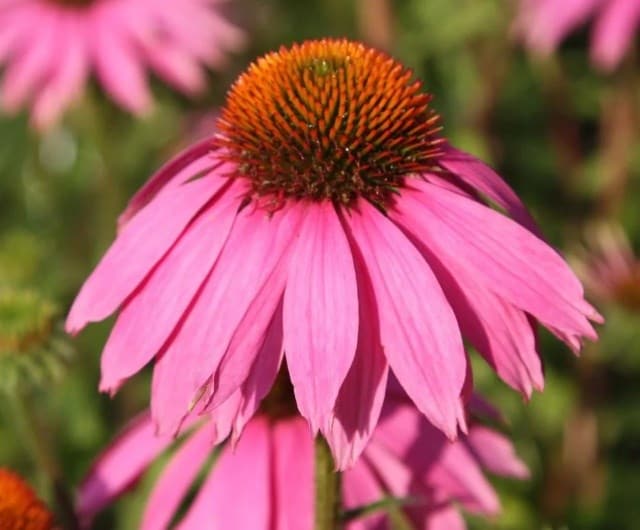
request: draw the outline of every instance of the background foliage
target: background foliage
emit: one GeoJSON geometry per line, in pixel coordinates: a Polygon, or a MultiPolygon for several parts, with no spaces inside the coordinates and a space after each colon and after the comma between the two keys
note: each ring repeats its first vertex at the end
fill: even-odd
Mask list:
{"type": "MultiPolygon", "coordinates": [[[[0,465],[9,466],[28,476],[45,499],[53,500],[47,469],[69,484],[77,484],[92,460],[114,433],[148,401],[148,376],[137,377],[113,399],[97,393],[99,355],[112,321],[92,326],[73,342],[63,338],[58,328],[76,290],[114,236],[116,217],[130,195],[164,160],[202,132],[198,115],[211,112],[222,103],[226,87],[253,57],[284,44],[320,36],[348,36],[381,46],[412,67],[435,97],[434,106],[442,114],[445,134],[457,145],[494,164],[530,206],[552,244],[572,255],[582,246],[585,230],[598,220],[621,222],[636,249],[640,247],[639,74],[634,56],[610,76],[594,72],[588,62],[587,33],[574,35],[553,59],[536,60],[520,50],[510,31],[513,3],[506,0],[236,0],[228,5],[231,17],[247,29],[251,42],[245,54],[233,56],[224,74],[211,74],[210,92],[197,101],[188,101],[155,82],[156,110],[147,120],[137,121],[108,103],[95,85],[89,89],[57,129],[40,136],[28,128],[26,116],[0,118],[0,383],[0,465]],[[15,406],[15,393],[27,394],[52,462],[33,462],[23,435],[29,431],[15,406]],[[1,364],[10,345],[15,358],[23,358],[29,378],[15,373],[16,366],[1,364]],[[18,332],[31,338],[26,342],[11,342],[18,332]],[[11,386],[10,376],[23,381],[19,390],[11,386]]],[[[546,390],[527,405],[478,361],[476,383],[505,411],[513,438],[534,473],[530,482],[497,481],[505,513],[493,522],[470,518],[471,528],[536,529],[631,529],[640,526],[640,390],[640,336],[637,310],[611,300],[598,303],[608,320],[599,343],[587,347],[580,361],[549,335],[541,333],[541,348],[546,364],[546,390]]],[[[98,528],[135,529],[149,479],[98,522],[98,528]]]]}

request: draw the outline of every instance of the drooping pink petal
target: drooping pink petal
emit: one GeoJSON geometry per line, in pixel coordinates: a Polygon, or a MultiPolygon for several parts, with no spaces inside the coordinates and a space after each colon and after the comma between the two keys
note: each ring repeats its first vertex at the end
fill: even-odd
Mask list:
{"type": "Polygon", "coordinates": [[[257,419],[248,424],[234,451],[227,447],[222,452],[188,512],[176,530],[202,530],[207,528],[269,530],[272,510],[271,485],[271,469],[269,427],[266,419],[257,419]]]}
{"type": "Polygon", "coordinates": [[[332,203],[307,205],[307,212],[290,262],[283,309],[284,345],[291,379],[300,412],[309,420],[314,432],[322,425],[333,407],[341,385],[353,361],[358,338],[358,294],[352,257],[347,239],[332,203]]]}
{"type": "Polygon", "coordinates": [[[85,283],[73,304],[66,322],[66,330],[70,333],[76,333],[89,322],[102,320],[115,311],[140,283],[167,251],[189,222],[198,212],[227,181],[213,174],[160,194],[124,228],[85,283]]]}
{"type": "Polygon", "coordinates": [[[497,475],[521,479],[525,479],[529,478],[530,474],[526,465],[517,455],[514,447],[510,440],[502,434],[481,425],[475,425],[470,431],[467,439],[467,443],[482,466],[491,472],[497,475]]]}
{"type": "Polygon", "coordinates": [[[244,427],[258,409],[262,400],[271,389],[281,366],[284,354],[283,347],[282,316],[281,306],[276,311],[264,337],[262,345],[257,354],[250,371],[241,389],[242,404],[234,421],[233,428],[232,441],[235,443],[241,434],[244,427]]]}
{"type": "Polygon", "coordinates": [[[213,383],[203,397],[203,401],[207,401],[207,408],[214,408],[226,399],[228,395],[242,386],[242,393],[247,401],[245,408],[253,413],[261,400],[271,388],[281,363],[283,354],[283,336],[281,297],[274,296],[275,292],[283,293],[286,277],[286,258],[283,258],[276,266],[251,303],[236,330],[213,378],[213,383]]]}
{"type": "Polygon", "coordinates": [[[441,165],[471,187],[487,197],[501,207],[515,220],[537,235],[540,233],[536,223],[529,213],[526,207],[514,191],[491,167],[474,157],[447,144],[443,156],[438,160],[441,165]]]}
{"type": "Polygon", "coordinates": [[[331,447],[338,469],[344,469],[355,462],[367,444],[377,424],[384,399],[387,385],[388,364],[380,342],[379,317],[371,283],[361,257],[358,253],[354,253],[358,289],[359,311],[359,320],[358,343],[354,360],[338,395],[333,413],[322,430],[323,434],[331,447]]]}
{"type": "Polygon", "coordinates": [[[591,49],[591,54],[593,62],[602,69],[609,71],[616,67],[620,62],[625,53],[629,48],[640,21],[640,2],[631,0],[609,0],[603,7],[600,15],[596,18],[591,49]]]}
{"type": "Polygon", "coordinates": [[[563,259],[551,248],[528,231],[506,217],[476,202],[425,182],[419,184],[419,192],[409,191],[403,195],[392,216],[445,263],[456,262],[458,267],[467,271],[470,281],[477,281],[509,303],[529,313],[549,327],[558,329],[570,337],[595,339],[596,335],[588,319],[599,320],[599,314],[584,300],[582,286],[563,259]]]}
{"type": "Polygon", "coordinates": [[[132,421],[101,455],[92,467],[78,488],[76,509],[80,519],[88,521],[134,483],[154,459],[174,441],[172,437],[157,437],[153,423],[149,414],[145,413],[132,421]]]}
{"type": "MultiPolygon", "coordinates": [[[[133,196],[129,201],[126,208],[118,218],[118,229],[121,230],[128,221],[154,198],[167,184],[179,185],[192,178],[207,173],[220,163],[212,152],[212,139],[206,138],[180,153],[159,169],[133,196]]],[[[221,167],[218,171],[222,177],[226,173],[221,167]]]]}
{"type": "Polygon", "coordinates": [[[169,462],[156,482],[147,502],[140,526],[141,530],[154,530],[167,527],[176,512],[205,461],[212,451],[212,441],[215,435],[212,431],[212,424],[207,424],[191,435],[179,449],[169,462]]]}
{"type": "MultiPolygon", "coordinates": [[[[228,348],[234,334],[260,290],[265,286],[296,235],[300,219],[300,209],[293,207],[270,217],[262,210],[244,210],[238,214],[233,229],[217,262],[187,316],[155,366],[152,385],[152,412],[162,432],[175,432],[182,419],[205,393],[214,394],[204,386],[212,383],[211,379],[228,348]]],[[[273,289],[267,293],[277,301],[281,298],[282,292],[273,289]]]]}
{"type": "Polygon", "coordinates": [[[471,279],[464,269],[458,267],[456,262],[448,262],[446,268],[432,251],[419,243],[418,246],[430,263],[454,310],[462,332],[505,382],[522,393],[526,398],[530,398],[533,389],[542,390],[544,382],[541,360],[536,350],[536,343],[534,331],[526,315],[492,293],[486,288],[471,279]]]}
{"type": "Polygon", "coordinates": [[[218,199],[196,218],[166,256],[153,271],[144,285],[126,304],[121,312],[104,349],[101,359],[102,374],[100,386],[102,391],[113,391],[126,379],[141,369],[160,349],[174,329],[212,268],[229,234],[242,198],[235,187],[231,186],[218,199]]]}
{"type": "Polygon", "coordinates": [[[300,417],[295,419],[276,422],[272,429],[272,450],[275,500],[274,507],[275,520],[270,529],[275,530],[312,530],[314,519],[314,451],[313,440],[307,424],[300,417]]]}
{"type": "Polygon", "coordinates": [[[385,308],[380,314],[380,333],[385,354],[394,373],[408,394],[422,412],[451,438],[455,438],[460,417],[460,395],[465,378],[466,360],[458,327],[454,314],[429,266],[417,250],[396,226],[366,202],[360,202],[360,213],[354,213],[348,220],[355,241],[361,252],[373,285],[377,306],[385,308]]]}

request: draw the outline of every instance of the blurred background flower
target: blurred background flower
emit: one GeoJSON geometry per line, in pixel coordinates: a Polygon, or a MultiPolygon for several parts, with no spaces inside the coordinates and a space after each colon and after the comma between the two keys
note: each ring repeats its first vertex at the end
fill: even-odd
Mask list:
{"type": "Polygon", "coordinates": [[[636,32],[640,23],[640,3],[636,0],[521,0],[521,9],[516,22],[516,29],[521,35],[527,46],[540,54],[549,54],[557,48],[564,39],[591,20],[593,25],[590,50],[591,58],[594,64],[603,70],[611,70],[618,66],[625,54],[632,53],[636,32]]]}
{"type": "Polygon", "coordinates": [[[20,476],[8,469],[0,467],[0,527],[4,529],[39,530],[54,530],[55,523],[53,514],[42,501],[38,499],[34,491],[20,476]]]}
{"type": "Polygon", "coordinates": [[[0,60],[5,66],[0,95],[2,106],[6,112],[14,112],[25,106],[30,107],[33,125],[42,130],[55,122],[69,104],[80,96],[90,73],[95,73],[106,93],[120,106],[136,114],[145,114],[150,110],[152,102],[146,70],[150,70],[178,90],[192,96],[202,92],[207,82],[203,66],[220,69],[225,63],[227,52],[240,49],[246,36],[220,14],[216,0],[25,0],[18,2],[6,0],[0,4],[0,60]]]}
{"type": "MultiPolygon", "coordinates": [[[[296,412],[290,383],[287,392],[277,390],[265,398],[261,412],[249,420],[240,439],[233,438],[221,447],[213,447],[228,437],[233,423],[222,406],[223,414],[214,412],[186,434],[177,445],[171,436],[156,437],[150,414],[143,414],[131,423],[99,456],[79,488],[78,511],[80,519],[87,524],[102,510],[127,492],[150,467],[162,468],[147,502],[140,524],[142,530],[164,529],[173,520],[181,530],[197,530],[210,527],[259,529],[280,528],[312,530],[314,519],[314,440],[306,423],[296,412]],[[168,451],[170,455],[166,463],[160,456],[168,451]],[[187,500],[183,517],[178,510],[187,500]]],[[[508,478],[528,478],[528,471],[506,436],[473,420],[468,436],[452,443],[423,417],[406,396],[389,395],[380,422],[361,460],[344,474],[342,496],[345,508],[342,517],[348,530],[405,529],[461,530],[467,527],[455,504],[481,516],[497,516],[500,512],[500,502],[484,471],[508,478]]]]}

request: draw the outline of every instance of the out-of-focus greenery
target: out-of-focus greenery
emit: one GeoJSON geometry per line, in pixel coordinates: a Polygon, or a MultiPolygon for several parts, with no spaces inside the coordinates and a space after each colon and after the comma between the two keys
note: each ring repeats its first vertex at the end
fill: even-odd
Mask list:
{"type": "MultiPolygon", "coordinates": [[[[619,221],[638,250],[640,242],[639,70],[631,58],[611,75],[599,75],[589,66],[586,34],[572,36],[553,59],[535,60],[522,51],[514,41],[510,29],[514,3],[507,0],[388,0],[391,17],[369,12],[386,2],[331,0],[236,0],[227,6],[232,17],[247,29],[251,42],[245,54],[231,57],[226,72],[210,75],[210,91],[198,101],[188,101],[154,81],[155,113],[139,121],[109,104],[96,86],[91,86],[58,127],[43,136],[28,129],[26,116],[0,118],[0,342],[7,340],[9,327],[32,326],[39,356],[46,348],[62,362],[38,388],[26,391],[37,419],[46,434],[49,453],[55,457],[66,482],[76,485],[101,447],[148,401],[148,374],[139,375],[112,399],[97,392],[100,351],[113,321],[93,325],[73,341],[74,357],[69,361],[69,342],[60,345],[59,322],[82,282],[114,236],[116,218],[130,196],[158,166],[193,137],[198,114],[214,111],[222,102],[226,88],[253,57],[284,44],[320,36],[345,36],[381,45],[411,67],[435,96],[433,106],[441,113],[445,134],[456,145],[490,161],[505,176],[531,209],[551,242],[566,253],[580,246],[585,227],[596,221],[619,221]],[[13,296],[13,310],[6,305],[13,296]]],[[[546,389],[527,404],[475,358],[475,384],[500,406],[508,420],[510,433],[533,473],[529,482],[495,480],[503,505],[503,516],[490,521],[469,517],[471,529],[632,529],[640,527],[640,389],[640,350],[639,315],[612,300],[599,305],[609,323],[601,329],[602,341],[586,348],[580,360],[544,331],[539,342],[546,365],[546,389]]],[[[11,407],[0,391],[0,463],[23,472],[51,500],[44,475],[26,451],[11,407]]],[[[98,528],[134,529],[151,480],[147,476],[137,490],[99,520],[98,528]]],[[[11,343],[26,350],[15,355],[30,355],[31,345],[11,343]]]]}

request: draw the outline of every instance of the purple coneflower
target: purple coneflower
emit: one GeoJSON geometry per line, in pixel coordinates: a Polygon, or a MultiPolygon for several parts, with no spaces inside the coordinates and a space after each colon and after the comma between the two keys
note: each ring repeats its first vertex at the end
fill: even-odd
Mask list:
{"type": "Polygon", "coordinates": [[[101,389],[112,392],[154,358],[151,410],[161,432],[176,432],[189,413],[211,411],[233,396],[246,404],[268,391],[285,357],[301,414],[327,437],[342,468],[356,459],[377,423],[390,369],[421,412],[452,440],[465,422],[461,399],[468,368],[462,337],[467,337],[504,380],[527,396],[544,382],[532,324],[536,319],[578,352],[583,338],[597,338],[589,320],[599,321],[600,315],[584,300],[582,286],[560,255],[541,239],[520,200],[502,179],[485,164],[449,145],[441,135],[439,121],[420,82],[412,80],[412,72],[384,53],[347,40],[320,40],[282,49],[255,62],[232,86],[213,135],[172,160],[140,190],[122,216],[119,235],[82,288],[65,324],[71,334],[121,309],[103,354],[101,389]]]}

